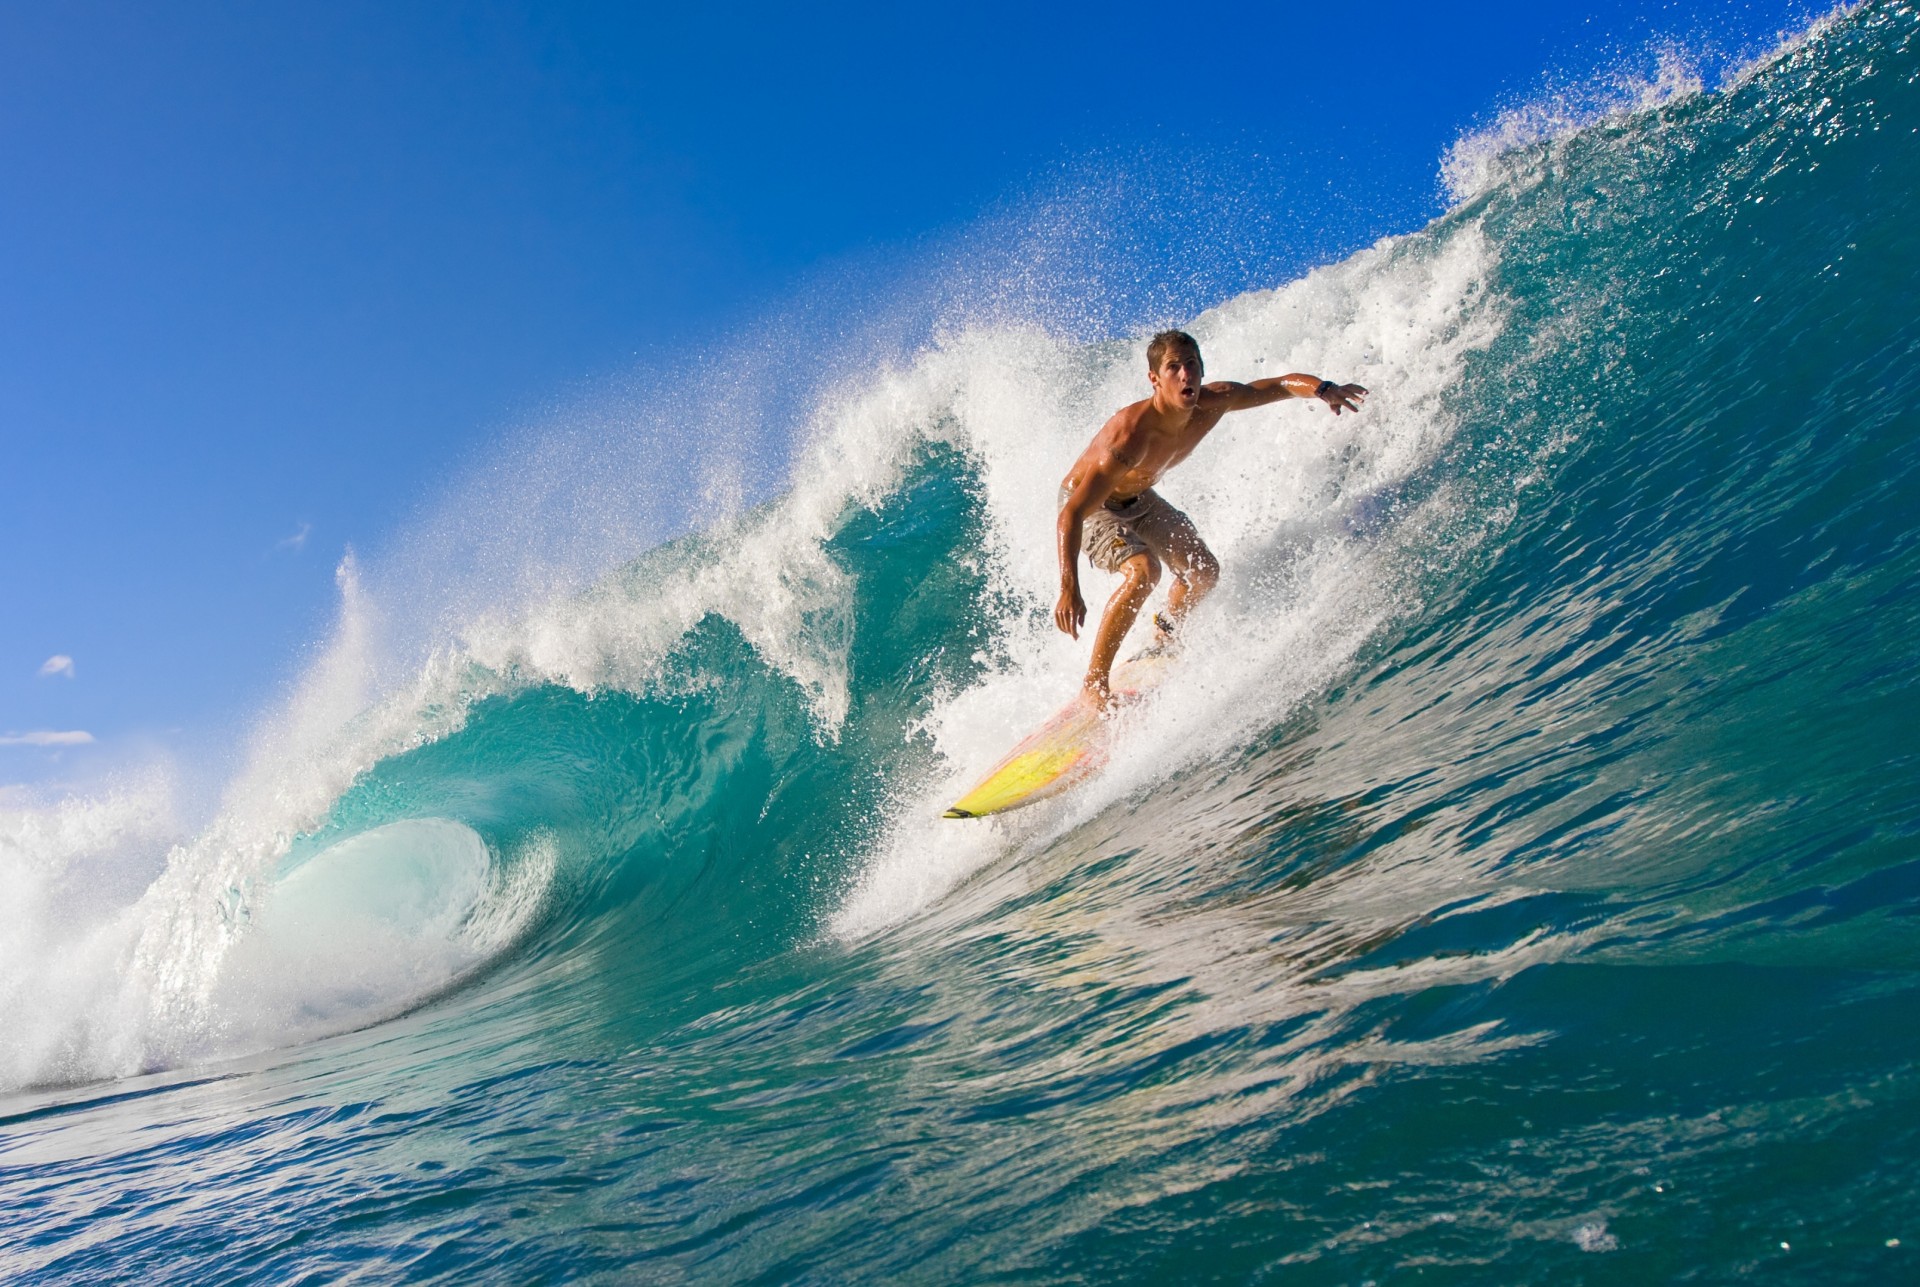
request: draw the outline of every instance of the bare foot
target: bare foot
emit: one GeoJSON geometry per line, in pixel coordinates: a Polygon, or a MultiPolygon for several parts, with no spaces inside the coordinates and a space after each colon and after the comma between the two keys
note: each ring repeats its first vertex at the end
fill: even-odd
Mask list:
{"type": "Polygon", "coordinates": [[[1101,719],[1106,720],[1116,717],[1123,709],[1136,703],[1142,698],[1140,692],[1129,690],[1115,692],[1104,682],[1097,685],[1091,680],[1083,684],[1081,698],[1092,706],[1101,719]]]}
{"type": "Polygon", "coordinates": [[[1103,716],[1112,714],[1120,702],[1110,688],[1106,677],[1088,676],[1083,683],[1081,697],[1103,716]]]}
{"type": "Polygon", "coordinates": [[[1180,644],[1177,635],[1177,623],[1164,613],[1156,613],[1153,619],[1153,632],[1152,641],[1148,646],[1143,655],[1154,656],[1172,655],[1178,652],[1180,644]]]}

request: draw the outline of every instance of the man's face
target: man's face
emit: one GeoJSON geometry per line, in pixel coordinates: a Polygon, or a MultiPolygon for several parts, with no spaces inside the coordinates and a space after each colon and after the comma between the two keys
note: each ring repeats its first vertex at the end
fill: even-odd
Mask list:
{"type": "Polygon", "coordinates": [[[1163,394],[1167,400],[1181,407],[1189,409],[1196,406],[1202,378],[1203,366],[1199,352],[1174,345],[1163,356],[1160,368],[1150,373],[1150,379],[1157,393],[1163,394]]]}

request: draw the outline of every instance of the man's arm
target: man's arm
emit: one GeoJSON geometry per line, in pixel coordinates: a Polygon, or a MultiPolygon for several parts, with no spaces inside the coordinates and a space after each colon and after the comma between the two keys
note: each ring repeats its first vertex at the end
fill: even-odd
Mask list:
{"type": "Polygon", "coordinates": [[[1074,486],[1060,509],[1057,521],[1057,540],[1061,588],[1054,615],[1057,627],[1077,640],[1079,627],[1084,624],[1087,611],[1079,589],[1078,562],[1086,516],[1112,493],[1116,474],[1120,472],[1120,463],[1108,452],[1095,461],[1083,461],[1074,486]]]}
{"type": "Polygon", "coordinates": [[[1228,381],[1210,383],[1204,387],[1208,402],[1226,411],[1243,410],[1290,398],[1316,398],[1326,403],[1337,415],[1343,410],[1358,411],[1369,391],[1356,384],[1341,385],[1306,373],[1291,373],[1242,384],[1228,381]]]}

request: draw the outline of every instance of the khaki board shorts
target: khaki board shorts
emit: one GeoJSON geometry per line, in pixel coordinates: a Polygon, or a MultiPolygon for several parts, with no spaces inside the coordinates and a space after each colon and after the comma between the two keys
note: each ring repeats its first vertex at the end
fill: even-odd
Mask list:
{"type": "MultiPolygon", "coordinates": [[[[1201,547],[1200,537],[1190,519],[1151,488],[1123,503],[1108,502],[1089,513],[1083,522],[1082,547],[1093,566],[1110,573],[1118,573],[1127,560],[1141,553],[1152,553],[1163,562],[1186,566],[1188,553],[1201,547]]],[[[1063,486],[1058,499],[1063,505],[1070,490],[1063,486]]]]}

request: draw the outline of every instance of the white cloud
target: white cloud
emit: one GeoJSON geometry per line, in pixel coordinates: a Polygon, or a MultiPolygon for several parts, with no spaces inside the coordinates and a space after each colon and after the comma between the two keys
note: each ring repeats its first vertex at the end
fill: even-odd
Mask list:
{"type": "Polygon", "coordinates": [[[91,744],[95,740],[89,732],[78,730],[65,731],[45,730],[36,730],[21,734],[0,735],[0,746],[18,745],[44,747],[70,746],[91,744]]]}
{"type": "Polygon", "coordinates": [[[38,673],[42,677],[51,677],[61,674],[70,679],[75,677],[75,665],[72,657],[64,654],[57,654],[48,658],[40,667],[38,673]]]}
{"type": "Polygon", "coordinates": [[[273,548],[274,552],[289,550],[297,553],[304,548],[312,529],[311,523],[302,521],[297,531],[277,542],[273,548]]]}

